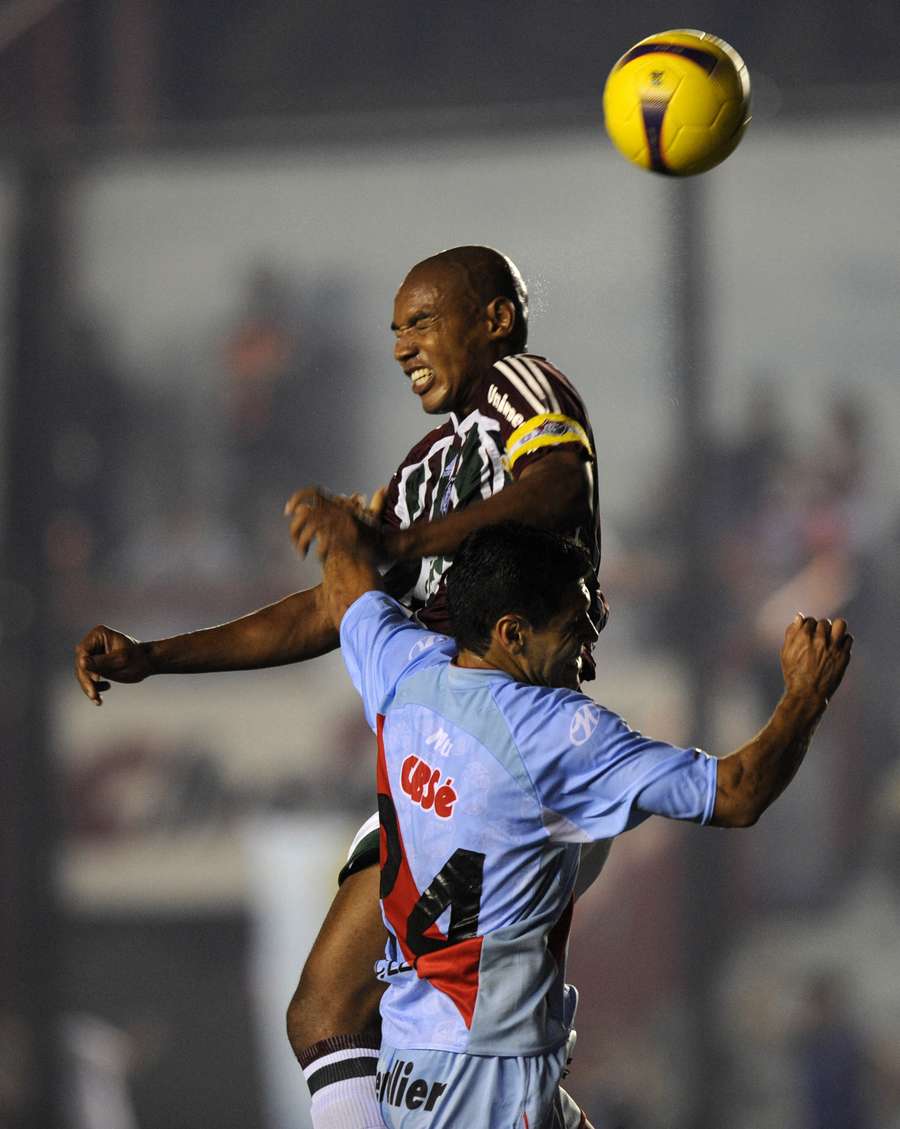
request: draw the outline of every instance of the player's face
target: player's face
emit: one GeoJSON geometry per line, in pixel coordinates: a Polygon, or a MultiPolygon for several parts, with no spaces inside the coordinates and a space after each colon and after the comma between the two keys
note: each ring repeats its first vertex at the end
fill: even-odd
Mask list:
{"type": "Polygon", "coordinates": [[[432,415],[454,411],[465,415],[474,405],[473,396],[482,376],[496,358],[496,343],[491,334],[487,311],[480,305],[463,272],[446,264],[425,263],[412,269],[396,295],[392,328],[396,339],[394,354],[409,381],[412,392],[420,398],[424,411],[432,415]]]}
{"type": "Polygon", "coordinates": [[[591,649],[598,638],[598,631],[590,616],[591,599],[585,581],[577,581],[564,599],[562,609],[543,629],[531,631],[524,657],[528,668],[529,680],[533,684],[578,690],[580,686],[583,648],[591,649]]]}

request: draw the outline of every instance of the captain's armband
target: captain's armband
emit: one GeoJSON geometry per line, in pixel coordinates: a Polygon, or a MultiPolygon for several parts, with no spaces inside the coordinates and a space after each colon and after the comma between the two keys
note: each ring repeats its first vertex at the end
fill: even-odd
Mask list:
{"type": "Polygon", "coordinates": [[[561,413],[556,412],[537,415],[525,421],[509,437],[506,444],[506,460],[510,472],[522,457],[541,449],[556,446],[576,444],[583,449],[588,458],[593,458],[593,452],[589,438],[582,424],[575,420],[561,413]]]}

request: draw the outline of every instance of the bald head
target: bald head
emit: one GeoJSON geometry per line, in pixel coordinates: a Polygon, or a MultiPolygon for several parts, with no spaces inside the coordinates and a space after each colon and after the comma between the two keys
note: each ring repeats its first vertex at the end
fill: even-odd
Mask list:
{"type": "Polygon", "coordinates": [[[516,267],[503,255],[488,247],[468,246],[446,250],[415,265],[406,277],[396,293],[391,328],[395,336],[394,355],[427,413],[461,412],[467,414],[478,401],[478,391],[487,373],[499,359],[524,350],[526,337],[527,297],[523,281],[516,267]]]}
{"type": "Polygon", "coordinates": [[[474,245],[456,247],[442,251],[418,263],[410,272],[410,276],[421,269],[435,267],[446,268],[462,275],[465,285],[478,307],[485,307],[497,297],[507,298],[515,309],[515,322],[509,337],[509,353],[522,352],[526,346],[527,336],[528,301],[526,285],[516,265],[506,256],[491,247],[474,245]]]}

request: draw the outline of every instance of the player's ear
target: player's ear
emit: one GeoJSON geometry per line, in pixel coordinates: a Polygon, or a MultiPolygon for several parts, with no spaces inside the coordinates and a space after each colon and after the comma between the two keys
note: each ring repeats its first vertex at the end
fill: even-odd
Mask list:
{"type": "Polygon", "coordinates": [[[517,315],[513,302],[507,297],[496,297],[488,304],[487,311],[489,334],[492,339],[505,339],[511,335],[515,327],[517,315]]]}
{"type": "Polygon", "coordinates": [[[501,617],[495,625],[495,633],[499,643],[509,654],[519,654],[523,650],[527,628],[527,623],[518,615],[511,612],[501,617]]]}

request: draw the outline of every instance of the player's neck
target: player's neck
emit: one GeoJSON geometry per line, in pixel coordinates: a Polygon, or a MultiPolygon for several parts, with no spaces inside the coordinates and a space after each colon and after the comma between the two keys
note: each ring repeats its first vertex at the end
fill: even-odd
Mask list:
{"type": "Polygon", "coordinates": [[[469,650],[461,649],[456,657],[453,661],[456,666],[467,669],[486,669],[490,670],[499,669],[503,669],[494,662],[469,650]]]}
{"type": "Polygon", "coordinates": [[[499,349],[485,356],[477,363],[473,364],[466,385],[464,394],[459,397],[459,404],[451,409],[460,421],[467,419],[478,408],[481,401],[480,392],[498,360],[502,360],[506,356],[511,355],[511,351],[499,349]]]}
{"type": "Polygon", "coordinates": [[[519,681],[524,681],[522,672],[505,652],[497,653],[497,648],[491,647],[485,655],[479,655],[472,651],[461,649],[454,661],[455,665],[462,668],[484,670],[496,670],[502,672],[519,681]]]}

